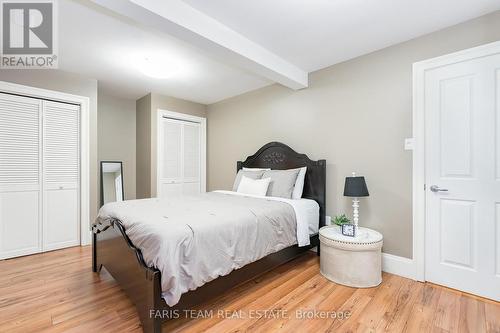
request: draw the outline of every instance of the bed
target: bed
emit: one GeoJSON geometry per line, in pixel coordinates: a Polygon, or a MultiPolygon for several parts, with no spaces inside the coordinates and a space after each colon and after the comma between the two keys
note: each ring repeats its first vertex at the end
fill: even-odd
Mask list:
{"type": "Polygon", "coordinates": [[[106,207],[111,218],[99,221],[93,228],[93,270],[98,273],[103,266],[109,272],[136,306],[144,332],[161,332],[161,323],[175,310],[191,309],[221,294],[232,287],[245,282],[290,260],[319,244],[317,229],[325,225],[325,192],[326,160],[311,161],[306,155],[297,153],[286,145],[278,142],[270,142],[244,161],[237,162],[237,170],[244,168],[268,168],[280,170],[307,167],[302,199],[292,203],[281,200],[266,200],[239,196],[227,191],[219,191],[203,194],[198,198],[187,198],[182,202],[177,202],[168,210],[169,203],[160,199],[136,200],[106,207]],[[190,221],[188,231],[199,234],[203,232],[211,237],[195,246],[186,243],[186,229],[164,229],[169,217],[179,211],[191,210],[203,213],[200,221],[190,221]],[[228,233],[239,248],[231,252],[231,260],[224,261],[224,255],[214,256],[214,268],[221,269],[211,275],[206,273],[201,264],[211,261],[203,256],[206,251],[192,252],[217,243],[218,235],[228,233]],[[163,258],[161,252],[177,249],[188,251],[194,261],[190,266],[182,265],[184,276],[178,272],[172,258],[163,258]],[[310,207],[310,200],[319,206],[316,227],[295,206],[300,202],[310,207]],[[306,244],[303,239],[301,246],[296,245],[301,227],[308,230],[306,244]],[[259,221],[255,216],[265,217],[274,210],[272,219],[259,221]],[[255,246],[260,251],[254,251],[253,243],[258,241],[268,245],[263,247],[255,246]],[[282,227],[296,219],[296,229],[282,227]],[[158,219],[149,223],[133,223],[141,218],[146,221],[158,219]],[[255,221],[261,227],[249,227],[249,221],[255,221]],[[232,215],[233,220],[225,219],[224,214],[232,215]],[[162,209],[167,209],[170,215],[165,217],[162,209]],[[212,226],[211,230],[203,229],[207,225],[212,226]],[[149,244],[161,244],[158,246],[145,246],[149,244]],[[254,215],[251,220],[248,211],[254,215]],[[293,214],[295,219],[287,217],[293,214]],[[251,208],[245,210],[243,206],[251,208]]]}

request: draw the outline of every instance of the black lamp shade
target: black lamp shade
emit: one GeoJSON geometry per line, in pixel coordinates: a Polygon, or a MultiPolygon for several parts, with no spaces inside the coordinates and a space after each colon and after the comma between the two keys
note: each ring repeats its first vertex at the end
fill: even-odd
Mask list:
{"type": "Polygon", "coordinates": [[[346,177],[344,191],[344,196],[351,197],[364,197],[369,196],[369,194],[365,180],[365,178],[361,176],[356,176],[354,177],[346,177]]]}

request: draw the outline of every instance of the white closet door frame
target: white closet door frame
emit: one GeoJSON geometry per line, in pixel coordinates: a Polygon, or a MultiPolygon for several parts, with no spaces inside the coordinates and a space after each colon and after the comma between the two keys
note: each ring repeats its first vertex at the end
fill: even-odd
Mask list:
{"type": "Polygon", "coordinates": [[[89,122],[89,98],[87,97],[70,94],[49,90],[26,86],[3,81],[0,81],[0,92],[30,97],[80,105],[80,197],[80,245],[89,245],[91,241],[91,227],[89,202],[90,196],[90,183],[89,176],[90,172],[89,151],[89,133],[90,129],[89,122]]]}
{"type": "Polygon", "coordinates": [[[491,55],[500,54],[500,41],[491,43],[431,59],[418,62],[413,64],[413,135],[414,139],[413,158],[413,260],[412,260],[414,271],[411,275],[418,281],[425,281],[425,221],[426,209],[425,205],[426,199],[425,181],[426,177],[425,170],[425,95],[424,91],[425,87],[425,72],[438,67],[462,62],[491,55]]]}
{"type": "Polygon", "coordinates": [[[161,121],[164,117],[182,121],[194,122],[200,124],[200,140],[201,144],[200,163],[200,188],[201,192],[206,192],[206,118],[161,109],[157,109],[157,158],[156,173],[157,195],[159,191],[161,185],[160,183],[161,167],[160,163],[161,149],[161,141],[162,137],[160,129],[161,121]]]}

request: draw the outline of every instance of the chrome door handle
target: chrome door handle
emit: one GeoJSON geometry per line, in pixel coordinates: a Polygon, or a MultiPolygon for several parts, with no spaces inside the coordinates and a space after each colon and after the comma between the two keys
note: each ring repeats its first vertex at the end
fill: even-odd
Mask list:
{"type": "Polygon", "coordinates": [[[446,192],[449,190],[447,189],[441,188],[436,185],[432,185],[431,187],[430,185],[430,190],[433,192],[446,192]]]}

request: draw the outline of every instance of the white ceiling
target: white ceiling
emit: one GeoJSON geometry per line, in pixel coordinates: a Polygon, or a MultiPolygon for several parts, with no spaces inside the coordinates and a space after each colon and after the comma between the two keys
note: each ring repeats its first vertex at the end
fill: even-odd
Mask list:
{"type": "Polygon", "coordinates": [[[204,55],[198,50],[170,36],[145,29],[129,21],[85,1],[64,0],[59,2],[59,68],[63,70],[78,73],[88,77],[98,79],[100,88],[107,93],[124,98],[136,99],[150,92],[156,92],[201,103],[207,104],[268,85],[273,82],[240,69],[226,65],[204,55]],[[143,74],[137,67],[137,58],[159,53],[164,58],[172,57],[174,61],[183,63],[185,70],[167,79],[153,79],[143,74]]]}
{"type": "MultiPolygon", "coordinates": [[[[271,0],[183,0],[187,4],[218,21],[301,69],[310,72],[482,15],[500,9],[500,0],[271,0]]],[[[59,67],[63,70],[79,73],[99,80],[100,88],[114,95],[135,99],[151,91],[208,104],[271,84],[271,80],[224,62],[223,58],[212,58],[199,49],[164,33],[146,28],[138,23],[84,0],[59,0],[59,67]],[[152,79],[139,71],[136,60],[152,55],[158,55],[177,64],[183,69],[168,79],[152,79]]]]}
{"type": "Polygon", "coordinates": [[[309,72],[330,66],[334,64],[447,27],[479,16],[500,9],[500,0],[270,0],[209,0],[183,0],[187,3],[254,41],[299,67],[309,72]]]}

